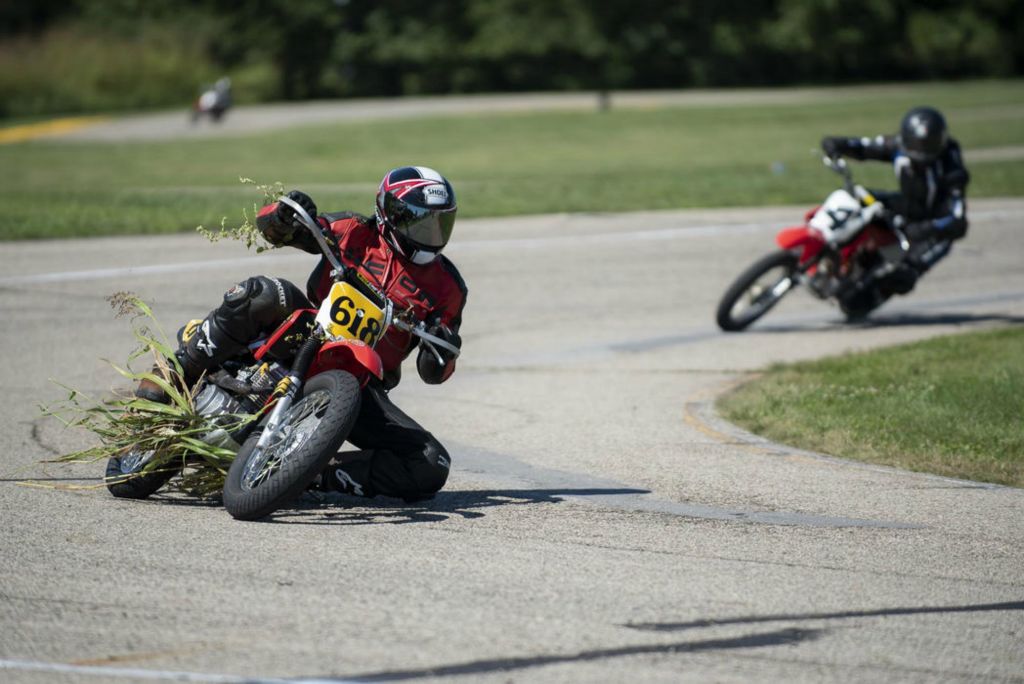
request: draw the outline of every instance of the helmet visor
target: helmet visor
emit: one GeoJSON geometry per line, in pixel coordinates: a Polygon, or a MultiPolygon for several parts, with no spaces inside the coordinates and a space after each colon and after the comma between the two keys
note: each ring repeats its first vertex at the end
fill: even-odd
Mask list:
{"type": "Polygon", "coordinates": [[[438,251],[444,247],[450,238],[455,223],[456,209],[438,210],[419,207],[404,202],[387,192],[384,211],[387,220],[395,231],[418,246],[429,250],[438,251]]]}
{"type": "Polygon", "coordinates": [[[905,149],[906,154],[912,161],[925,164],[932,162],[940,156],[944,149],[944,144],[931,144],[927,145],[918,143],[912,146],[907,145],[905,149]]]}

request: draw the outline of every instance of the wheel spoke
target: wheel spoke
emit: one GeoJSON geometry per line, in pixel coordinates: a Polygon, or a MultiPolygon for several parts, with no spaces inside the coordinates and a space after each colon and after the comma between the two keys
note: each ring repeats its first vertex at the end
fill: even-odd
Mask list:
{"type": "Polygon", "coordinates": [[[757,279],[734,304],[731,314],[735,319],[740,320],[757,317],[776,302],[793,285],[789,269],[783,266],[765,272],[762,277],[757,279]]]}
{"type": "Polygon", "coordinates": [[[289,410],[273,440],[263,448],[250,454],[242,479],[243,486],[248,489],[256,488],[276,473],[287,463],[288,457],[310,437],[319,425],[330,401],[330,394],[325,391],[318,391],[305,397],[289,410]]]}

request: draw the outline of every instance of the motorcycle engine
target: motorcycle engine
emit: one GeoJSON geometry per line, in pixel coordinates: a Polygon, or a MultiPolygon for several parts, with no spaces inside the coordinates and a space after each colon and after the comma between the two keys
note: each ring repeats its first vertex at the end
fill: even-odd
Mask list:
{"type": "Polygon", "coordinates": [[[213,418],[212,422],[218,427],[202,436],[202,441],[235,450],[240,447],[239,440],[243,440],[254,424],[250,422],[238,425],[241,416],[257,413],[265,403],[280,380],[287,376],[287,371],[277,363],[241,368],[234,377],[223,370],[209,377],[194,399],[195,409],[199,414],[213,418]]]}
{"type": "Polygon", "coordinates": [[[213,417],[212,423],[219,426],[201,436],[201,440],[209,444],[237,451],[241,444],[234,438],[240,435],[240,429],[229,430],[237,421],[236,415],[249,413],[238,399],[224,389],[208,381],[195,396],[194,403],[197,412],[202,415],[213,417]]]}
{"type": "Polygon", "coordinates": [[[207,383],[195,396],[194,403],[197,413],[206,416],[217,416],[228,414],[246,413],[241,401],[222,388],[212,383],[207,383]]]}

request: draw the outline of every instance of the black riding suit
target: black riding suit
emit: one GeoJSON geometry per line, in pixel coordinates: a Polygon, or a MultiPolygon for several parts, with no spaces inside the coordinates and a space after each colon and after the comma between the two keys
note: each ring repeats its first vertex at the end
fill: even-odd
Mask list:
{"type": "Polygon", "coordinates": [[[917,279],[949,253],[952,242],[965,236],[968,226],[966,211],[966,187],[969,181],[969,175],[964,165],[959,144],[950,138],[943,153],[930,163],[913,162],[903,151],[896,136],[879,135],[873,138],[827,137],[821,143],[828,154],[839,154],[858,160],[878,160],[892,163],[900,188],[898,192],[876,192],[876,196],[888,209],[894,221],[903,225],[903,230],[911,242],[911,248],[902,268],[872,284],[884,298],[896,294],[905,294],[913,288],[917,279]]]}
{"type": "MultiPolygon", "coordinates": [[[[361,451],[340,453],[321,477],[320,488],[370,497],[380,494],[414,500],[431,496],[446,484],[451,458],[436,438],[393,404],[386,393],[400,381],[401,361],[417,348],[416,338],[391,328],[377,344],[384,368],[384,380],[373,377],[362,392],[360,412],[348,441],[361,451]]],[[[430,326],[443,326],[443,336],[458,347],[461,343],[458,333],[467,290],[454,265],[442,255],[426,266],[406,262],[384,241],[373,220],[351,213],[321,215],[318,220],[338,248],[337,253],[343,262],[372,280],[403,310],[410,309],[430,326]]],[[[186,336],[178,353],[188,379],[246,351],[249,344],[272,333],[294,310],[319,305],[330,285],[327,260],[322,257],[310,276],[306,294],[287,280],[256,275],[236,285],[225,294],[223,302],[186,336]]],[[[431,385],[445,381],[455,369],[455,359],[442,350],[443,364],[421,347],[416,366],[423,380],[431,385]]],[[[273,203],[259,212],[256,226],[267,235],[281,229],[273,203]]],[[[305,251],[320,253],[312,240],[288,242],[305,251]]]]}

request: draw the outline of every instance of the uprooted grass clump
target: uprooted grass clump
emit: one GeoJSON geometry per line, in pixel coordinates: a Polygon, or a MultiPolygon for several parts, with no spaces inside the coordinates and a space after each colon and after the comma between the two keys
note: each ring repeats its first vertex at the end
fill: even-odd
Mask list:
{"type": "Polygon", "coordinates": [[[110,397],[97,399],[60,383],[70,394],[57,404],[41,407],[44,415],[55,417],[68,427],[85,429],[97,437],[99,443],[88,448],[62,455],[48,462],[65,463],[92,462],[152,451],[153,455],[136,476],[170,468],[182,469],[182,475],[171,482],[171,487],[194,496],[216,495],[221,491],[226,474],[234,455],[230,450],[203,442],[202,437],[217,427],[233,430],[254,419],[251,414],[220,416],[216,425],[207,417],[197,413],[194,394],[183,381],[182,369],[150,307],[132,293],[117,293],[108,298],[118,317],[130,317],[132,330],[138,343],[124,367],[108,362],[119,375],[135,382],[147,379],[161,387],[169,397],[169,403],[160,403],[137,397],[130,393],[116,393],[110,397]],[[147,363],[150,367],[144,371],[131,370],[133,364],[147,363]]]}
{"type": "MultiPolygon", "coordinates": [[[[251,218],[248,212],[243,207],[241,224],[230,228],[227,216],[221,218],[219,229],[214,230],[202,225],[196,226],[196,231],[211,242],[217,242],[223,239],[233,239],[244,243],[247,249],[255,248],[256,254],[274,248],[254,225],[253,219],[258,213],[261,205],[253,204],[251,218]]],[[[252,185],[262,196],[264,205],[274,202],[284,193],[284,185],[279,181],[272,184],[260,184],[250,178],[240,177],[238,181],[244,185],[252,185]]]]}

